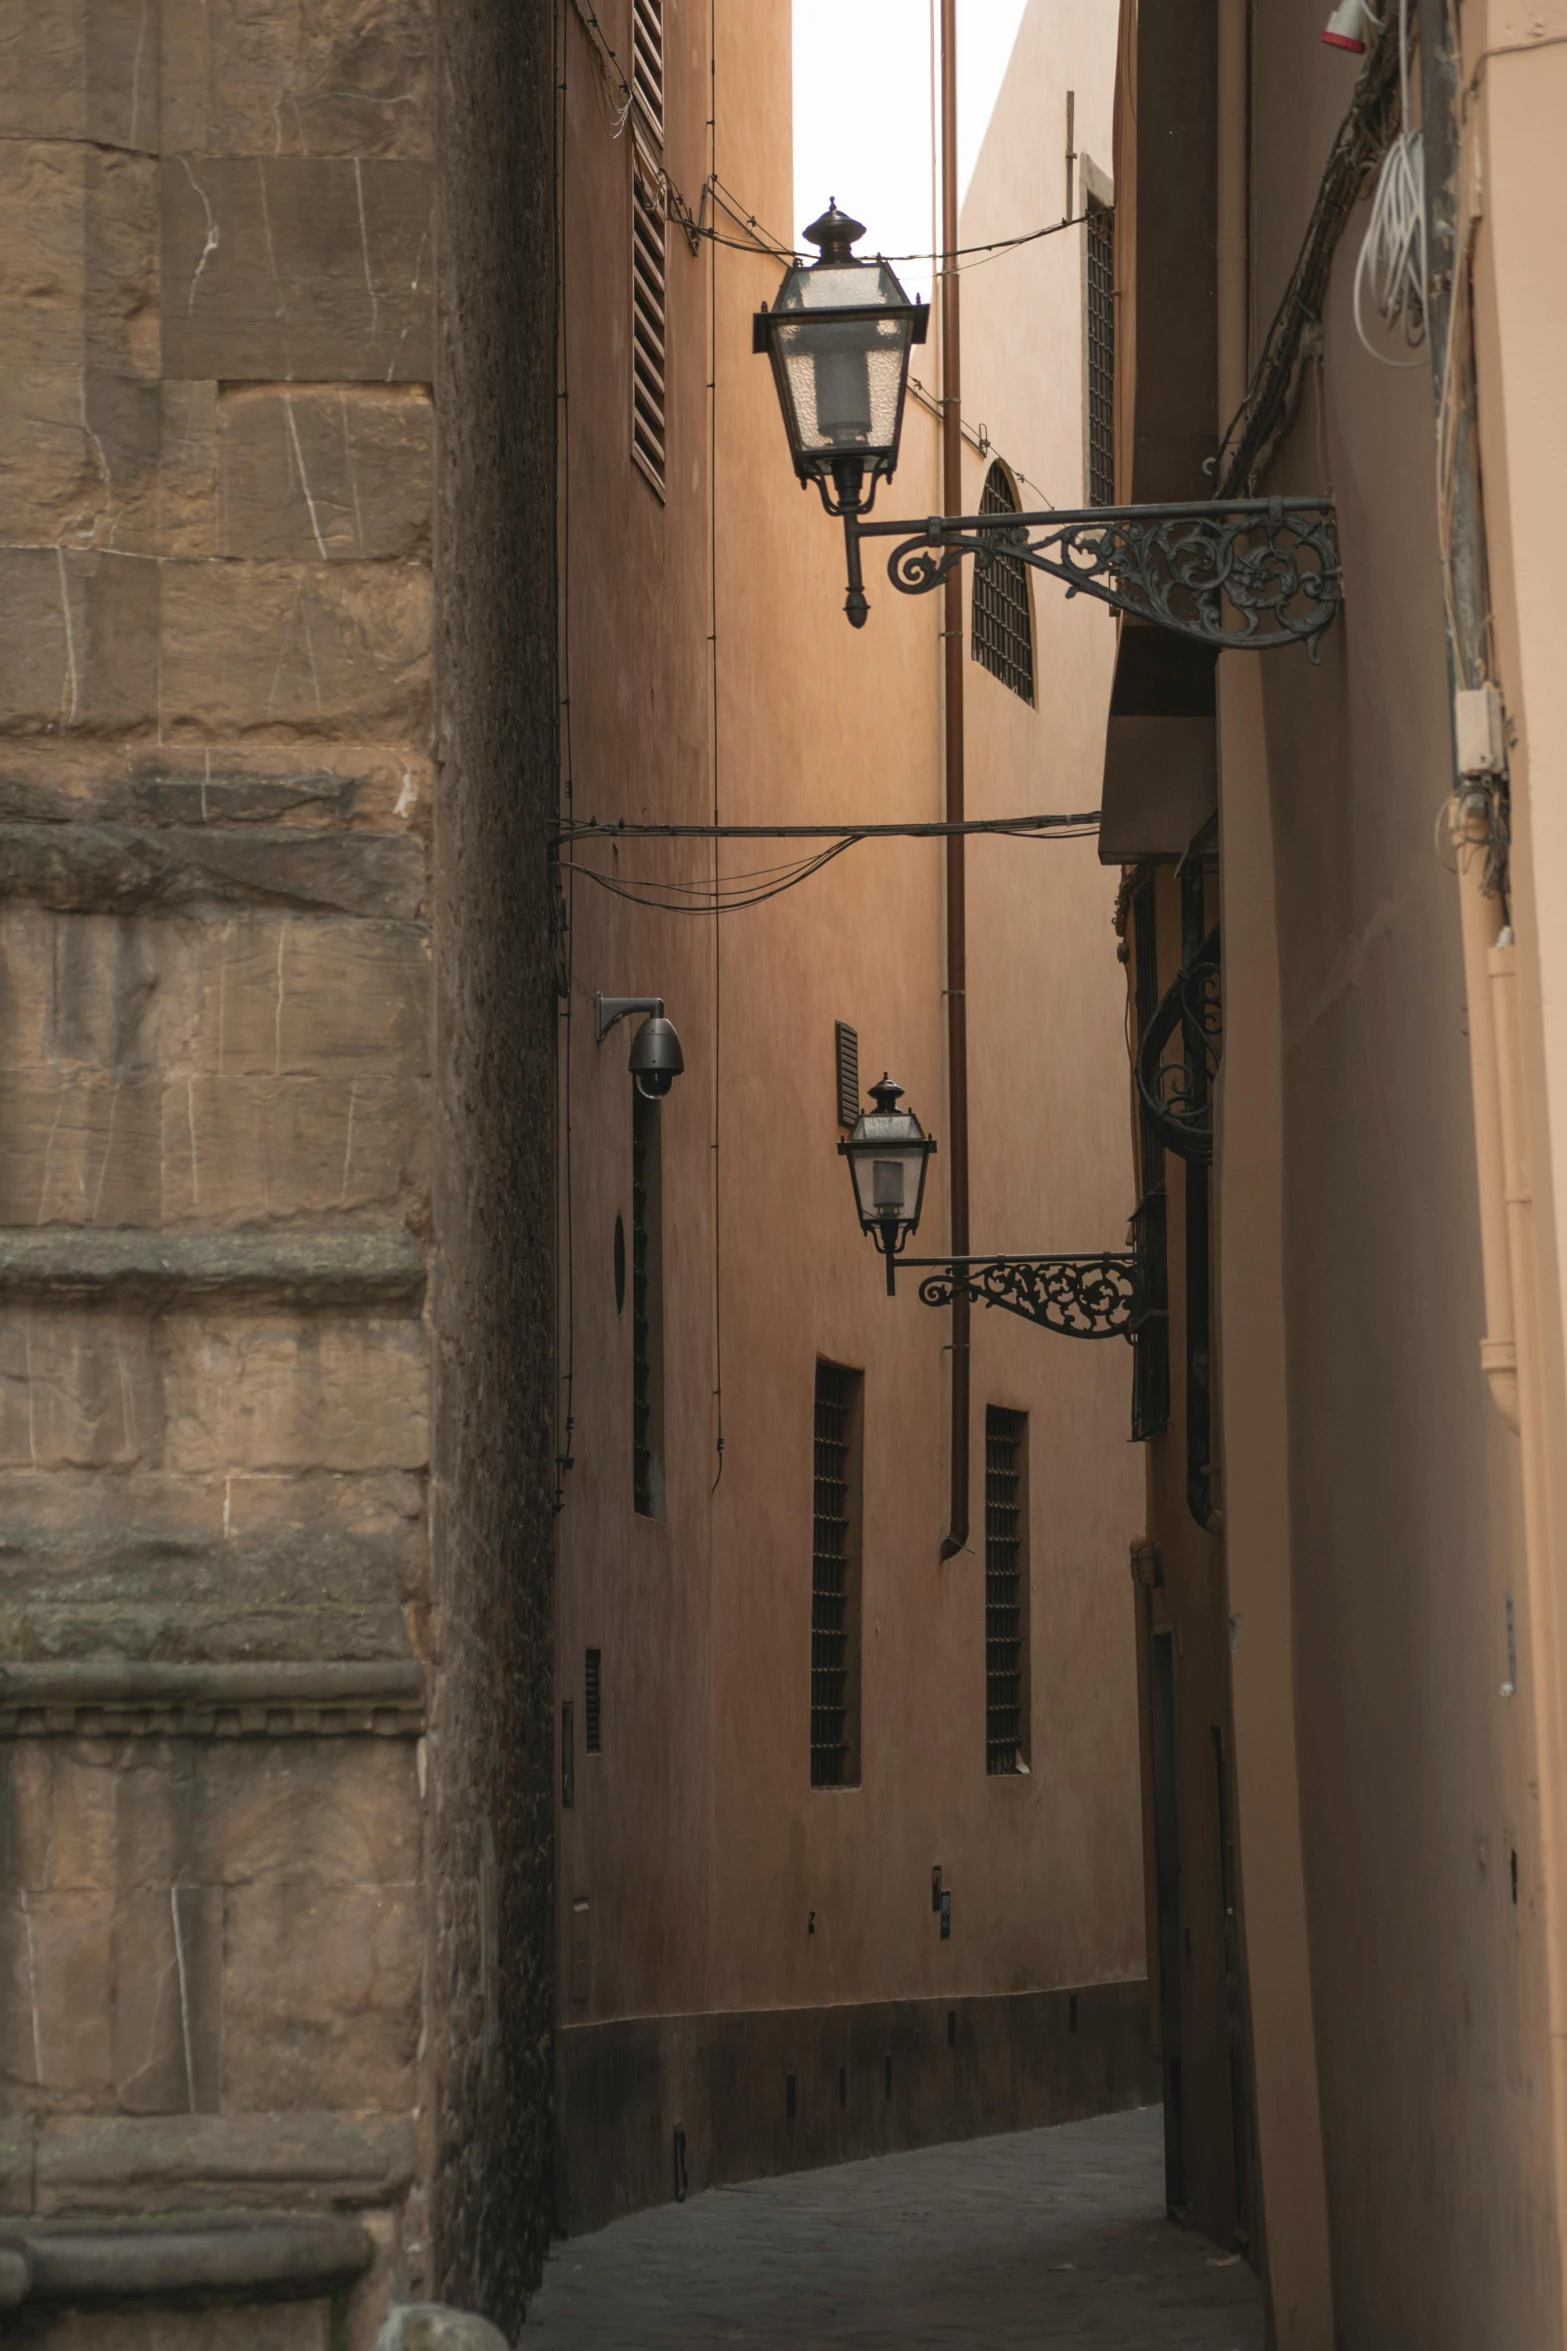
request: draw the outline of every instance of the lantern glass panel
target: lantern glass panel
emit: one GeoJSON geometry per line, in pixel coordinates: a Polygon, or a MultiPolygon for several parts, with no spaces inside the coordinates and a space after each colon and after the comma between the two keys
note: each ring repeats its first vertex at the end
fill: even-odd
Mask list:
{"type": "Polygon", "coordinates": [[[874,459],[895,454],[912,322],[909,316],[885,315],[887,305],[906,307],[906,297],[893,272],[884,263],[835,266],[824,264],[792,272],[779,297],[773,331],[780,378],[792,410],[795,447],[803,459],[851,455],[874,459]]]}

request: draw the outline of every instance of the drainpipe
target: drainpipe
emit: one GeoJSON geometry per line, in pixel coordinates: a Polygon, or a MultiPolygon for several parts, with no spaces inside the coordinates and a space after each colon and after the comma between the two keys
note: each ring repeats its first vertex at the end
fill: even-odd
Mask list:
{"type": "MultiPolygon", "coordinates": [[[[963,512],[959,319],[956,67],[956,0],[941,0],[942,295],[941,299],[943,511],[953,516],[963,512]]],[[[967,1026],[966,1021],[966,868],[964,835],[954,831],[946,837],[947,1008],[950,1156],[948,1163],[951,1253],[956,1259],[970,1250],[967,1026]]],[[[952,1304],[950,1524],[939,1554],[944,1561],[960,1553],[968,1543],[970,1470],[970,1301],[959,1295],[952,1304]]],[[[964,822],[964,648],[961,566],[954,566],[944,585],[944,648],[946,819],[954,825],[964,822]]]]}

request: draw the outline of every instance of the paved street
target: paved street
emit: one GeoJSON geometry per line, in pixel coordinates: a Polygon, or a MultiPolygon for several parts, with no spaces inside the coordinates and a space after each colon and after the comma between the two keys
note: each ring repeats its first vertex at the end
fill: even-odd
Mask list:
{"type": "Polygon", "coordinates": [[[1046,2130],[969,2142],[715,2191],[556,2246],[525,2334],[542,2351],[698,2351],[721,2345],[809,2347],[821,2351],[921,2351],[934,2346],[1048,2346],[1050,2351],[1260,2351],[1264,2335],[1258,2284],[1245,2264],[1167,2223],[1162,2212],[1160,2111],[1156,2108],[1046,2130]]]}

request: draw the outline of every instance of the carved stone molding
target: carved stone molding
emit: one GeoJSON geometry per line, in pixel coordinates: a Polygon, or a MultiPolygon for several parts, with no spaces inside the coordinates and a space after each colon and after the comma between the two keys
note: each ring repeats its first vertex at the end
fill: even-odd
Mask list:
{"type": "Polygon", "coordinates": [[[189,1308],[203,1302],[252,1300],[299,1307],[417,1307],[423,1296],[427,1271],[419,1247],[406,1232],[322,1231],[191,1233],[73,1227],[35,1231],[0,1227],[0,1301],[41,1303],[142,1303],[166,1310],[189,1308]]]}
{"type": "Polygon", "coordinates": [[[350,2288],[369,2266],[374,2251],[368,2232],[357,2222],[346,2218],[204,2222],[171,2228],[129,2225],[0,2225],[0,2307],[32,2303],[90,2303],[138,2298],[194,2304],[213,2299],[287,2300],[326,2296],[350,2288]]]}
{"type": "Polygon", "coordinates": [[[0,1666],[0,1738],[34,1736],[187,1736],[206,1737],[339,1735],[418,1736],[425,1727],[425,1670],[415,1659],[340,1663],[249,1662],[226,1664],[161,1664],[104,1659],[0,1666]]]}

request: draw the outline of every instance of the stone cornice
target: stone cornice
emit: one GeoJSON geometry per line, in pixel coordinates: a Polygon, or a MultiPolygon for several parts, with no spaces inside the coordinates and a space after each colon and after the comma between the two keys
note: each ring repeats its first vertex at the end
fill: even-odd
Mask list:
{"type": "Polygon", "coordinates": [[[163,1664],[107,1658],[57,1662],[28,1662],[0,1666],[0,1736],[190,1736],[205,1737],[340,1735],[418,1736],[425,1726],[425,1671],[417,1660],[318,1662],[251,1661],[213,1664],[163,1664]]]}
{"type": "Polygon", "coordinates": [[[134,1228],[55,1227],[42,1230],[0,1226],[0,1302],[149,1304],[167,1311],[210,1301],[256,1301],[302,1307],[418,1307],[423,1297],[427,1272],[422,1253],[407,1232],[329,1229],[191,1234],[134,1228]]]}
{"type": "Polygon", "coordinates": [[[297,2299],[323,2297],[353,2285],[370,2264],[374,2247],[364,2226],[348,2218],[216,2221],[178,2226],[0,2224],[0,2307],[32,2303],[83,2303],[145,2299],[200,2303],[209,2299],[297,2299]]]}

